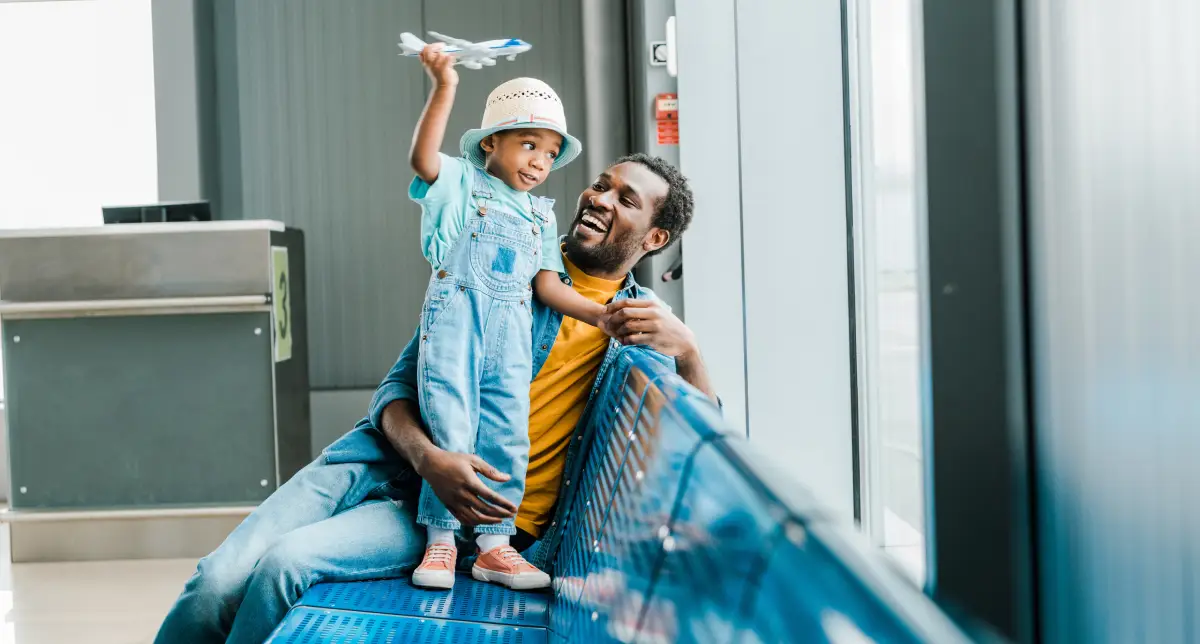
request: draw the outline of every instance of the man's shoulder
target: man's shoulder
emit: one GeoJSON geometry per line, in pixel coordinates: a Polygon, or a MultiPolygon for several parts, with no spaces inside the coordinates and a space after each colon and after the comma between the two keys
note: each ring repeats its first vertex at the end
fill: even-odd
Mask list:
{"type": "Polygon", "coordinates": [[[637,299],[648,300],[655,302],[662,307],[670,311],[672,307],[662,299],[650,288],[643,286],[636,282],[631,273],[627,278],[627,287],[630,291],[630,296],[637,299]]]}

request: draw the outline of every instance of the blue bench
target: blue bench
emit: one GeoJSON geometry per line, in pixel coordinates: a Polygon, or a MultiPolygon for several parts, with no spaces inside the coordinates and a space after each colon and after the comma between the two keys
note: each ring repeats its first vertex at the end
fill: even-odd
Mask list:
{"type": "Polygon", "coordinates": [[[405,579],[315,585],[301,599],[268,641],[279,643],[389,644],[395,642],[540,644],[548,642],[954,642],[968,639],[933,603],[847,533],[846,528],[794,483],[776,477],[742,438],[728,434],[717,409],[702,395],[637,349],[624,351],[601,385],[600,397],[586,420],[594,430],[571,517],[556,557],[553,593],[518,593],[460,576],[452,592],[417,590],[405,579]]]}

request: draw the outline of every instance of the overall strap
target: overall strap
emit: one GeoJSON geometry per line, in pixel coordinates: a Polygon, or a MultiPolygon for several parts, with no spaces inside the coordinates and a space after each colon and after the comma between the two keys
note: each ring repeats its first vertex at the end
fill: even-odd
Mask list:
{"type": "Polygon", "coordinates": [[[548,223],[552,214],[555,200],[551,198],[535,196],[531,195],[533,212],[543,225],[548,223]]]}
{"type": "Polygon", "coordinates": [[[487,172],[483,169],[473,165],[474,175],[472,190],[472,195],[477,199],[489,199],[493,196],[487,172]]]}

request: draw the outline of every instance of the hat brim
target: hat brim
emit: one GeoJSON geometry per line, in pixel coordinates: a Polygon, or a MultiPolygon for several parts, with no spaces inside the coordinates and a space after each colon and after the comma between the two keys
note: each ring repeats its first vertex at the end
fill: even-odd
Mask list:
{"type": "Polygon", "coordinates": [[[577,158],[582,151],[582,145],[580,141],[564,131],[557,125],[549,122],[533,120],[514,123],[488,128],[471,129],[464,133],[460,141],[460,150],[464,158],[481,168],[485,168],[486,154],[479,144],[487,137],[501,131],[537,128],[551,130],[563,136],[563,144],[550,170],[558,170],[577,158]]]}

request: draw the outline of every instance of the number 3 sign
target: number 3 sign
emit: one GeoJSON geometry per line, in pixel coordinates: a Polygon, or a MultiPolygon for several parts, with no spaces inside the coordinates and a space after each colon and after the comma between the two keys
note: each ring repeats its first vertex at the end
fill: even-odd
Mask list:
{"type": "Polygon", "coordinates": [[[287,247],[272,247],[273,284],[272,282],[273,300],[274,354],[275,362],[280,362],[288,360],[292,357],[292,324],[289,293],[288,252],[287,247]]]}

